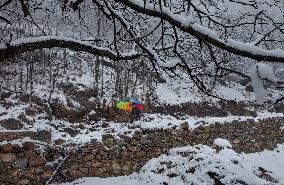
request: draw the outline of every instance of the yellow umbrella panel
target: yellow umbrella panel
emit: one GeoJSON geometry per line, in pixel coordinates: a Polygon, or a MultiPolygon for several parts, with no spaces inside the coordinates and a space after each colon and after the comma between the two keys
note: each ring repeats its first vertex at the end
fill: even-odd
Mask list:
{"type": "Polygon", "coordinates": [[[132,108],[131,105],[133,104],[130,102],[124,102],[120,101],[116,103],[116,107],[119,109],[126,110],[130,110],[131,112],[132,108]]]}

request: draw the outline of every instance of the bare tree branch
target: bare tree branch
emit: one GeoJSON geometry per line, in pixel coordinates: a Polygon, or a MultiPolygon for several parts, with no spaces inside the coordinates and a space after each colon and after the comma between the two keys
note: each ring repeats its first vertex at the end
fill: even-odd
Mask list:
{"type": "Polygon", "coordinates": [[[162,12],[160,6],[152,3],[147,3],[140,1],[142,0],[137,1],[129,0],[116,0],[114,1],[119,2],[128,7],[140,13],[145,14],[151,16],[162,18],[170,23],[170,24],[174,25],[183,31],[188,33],[192,35],[197,38],[201,39],[222,49],[234,54],[250,58],[260,61],[283,62],[284,60],[284,50],[268,50],[257,47],[252,44],[248,43],[244,43],[232,40],[229,40],[226,42],[218,38],[217,34],[211,30],[196,23],[189,22],[191,20],[186,20],[185,16],[174,15],[169,9],[163,6],[162,12]]]}
{"type": "Polygon", "coordinates": [[[42,36],[40,37],[35,37],[27,38],[23,40],[19,40],[13,41],[9,44],[9,46],[4,45],[0,45],[0,61],[10,58],[16,55],[17,54],[23,53],[29,51],[33,51],[37,49],[52,48],[57,47],[64,48],[68,48],[75,51],[87,52],[91,54],[98,55],[104,57],[108,57],[109,59],[117,61],[118,60],[130,60],[138,58],[138,57],[142,55],[138,53],[122,53],[118,57],[116,53],[107,48],[98,47],[90,44],[86,42],[82,42],[71,38],[65,38],[53,36],[42,36]]]}

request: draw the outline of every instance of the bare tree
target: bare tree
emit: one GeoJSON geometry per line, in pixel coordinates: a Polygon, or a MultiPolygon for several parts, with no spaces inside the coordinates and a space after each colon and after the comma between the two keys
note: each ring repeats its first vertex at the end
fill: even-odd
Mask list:
{"type": "MultiPolygon", "coordinates": [[[[164,71],[170,76],[178,75],[174,69],[181,68],[186,71],[199,90],[210,96],[218,97],[210,92],[214,88],[217,79],[229,73],[234,73],[243,77],[249,77],[231,64],[233,59],[245,61],[251,63],[262,61],[276,63],[284,62],[283,40],[284,32],[284,22],[283,18],[284,6],[282,2],[273,0],[263,1],[254,0],[250,1],[236,0],[226,0],[218,1],[208,0],[204,1],[200,0],[193,1],[188,0],[82,0],[70,1],[66,0],[59,4],[45,0],[18,1],[14,0],[6,0],[0,6],[0,20],[6,25],[1,27],[2,35],[0,51],[0,61],[13,57],[17,54],[38,49],[60,47],[82,52],[87,52],[103,58],[108,58],[113,61],[133,60],[143,57],[145,62],[152,65],[153,69],[158,73],[164,71]],[[41,27],[48,21],[55,17],[65,19],[65,26],[75,31],[81,29],[80,34],[74,33],[71,39],[71,35],[64,32],[57,33],[61,36],[48,36],[41,27]],[[83,38],[92,36],[92,19],[96,19],[99,23],[101,16],[94,18],[98,9],[105,16],[109,31],[102,39],[98,33],[96,39],[101,44],[97,45],[83,38]],[[38,29],[41,36],[29,38],[16,38],[12,28],[18,23],[30,21],[38,29]],[[40,22],[35,15],[46,16],[45,21],[40,22]]],[[[100,32],[100,23],[96,30],[100,32]]]]}

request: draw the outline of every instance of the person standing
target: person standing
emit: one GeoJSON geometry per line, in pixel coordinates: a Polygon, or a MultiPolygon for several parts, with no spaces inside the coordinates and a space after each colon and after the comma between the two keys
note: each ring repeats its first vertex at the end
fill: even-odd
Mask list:
{"type": "Polygon", "coordinates": [[[137,121],[139,120],[141,115],[141,111],[138,107],[138,104],[134,103],[132,103],[132,110],[129,117],[130,117],[130,123],[134,123],[132,122],[137,121]]]}

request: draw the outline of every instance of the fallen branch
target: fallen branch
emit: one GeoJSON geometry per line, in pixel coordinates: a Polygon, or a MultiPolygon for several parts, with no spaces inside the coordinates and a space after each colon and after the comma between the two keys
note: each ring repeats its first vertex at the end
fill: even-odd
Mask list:
{"type": "Polygon", "coordinates": [[[46,183],[46,185],[47,185],[53,180],[54,176],[58,173],[59,169],[67,159],[69,156],[69,154],[67,154],[64,158],[59,164],[55,170],[50,178],[46,183]]]}

